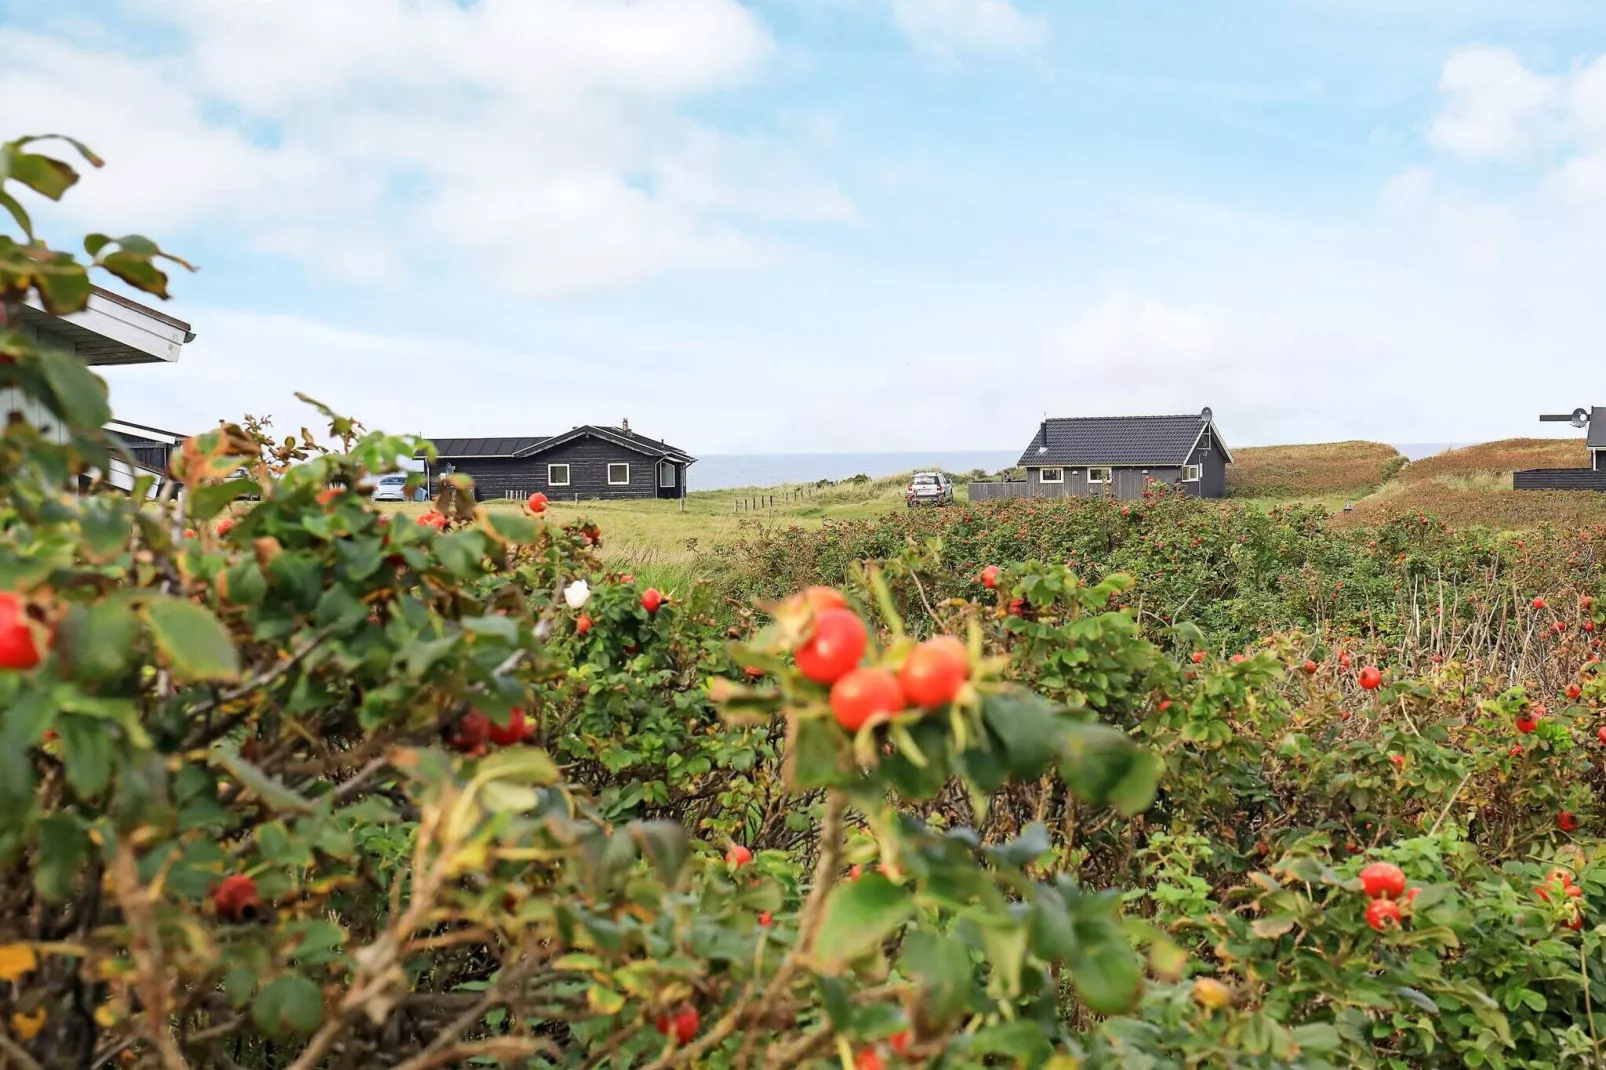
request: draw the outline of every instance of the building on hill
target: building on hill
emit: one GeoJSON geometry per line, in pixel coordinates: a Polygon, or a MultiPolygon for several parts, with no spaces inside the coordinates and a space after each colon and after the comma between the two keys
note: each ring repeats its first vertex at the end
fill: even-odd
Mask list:
{"type": "Polygon", "coordinates": [[[584,425],[557,436],[486,438],[433,438],[438,458],[425,466],[431,495],[438,493],[440,476],[456,472],[472,476],[479,500],[503,498],[522,499],[539,490],[551,498],[601,499],[684,498],[687,471],[695,459],[684,451],[631,430],[627,419],[618,427],[584,425]]]}
{"type": "Polygon", "coordinates": [[[1576,428],[1587,431],[1585,444],[1590,454],[1591,464],[1590,468],[1562,469],[1534,469],[1513,472],[1513,487],[1517,490],[1577,490],[1606,491],[1606,406],[1595,406],[1589,409],[1581,407],[1566,415],[1540,415],[1540,422],[1569,422],[1576,428]]]}
{"type": "Polygon", "coordinates": [[[1002,497],[1095,497],[1138,498],[1151,483],[1182,486],[1189,494],[1217,499],[1225,495],[1226,467],[1233,460],[1214,423],[1211,408],[1195,415],[1055,418],[1043,420],[1016,466],[1026,470],[1026,480],[1000,483],[971,483],[971,500],[1002,497]]]}

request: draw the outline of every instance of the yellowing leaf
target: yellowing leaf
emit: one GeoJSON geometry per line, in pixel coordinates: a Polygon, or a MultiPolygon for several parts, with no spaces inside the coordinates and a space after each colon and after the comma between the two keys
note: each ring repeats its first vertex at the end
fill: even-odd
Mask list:
{"type": "Polygon", "coordinates": [[[15,982],[24,974],[36,968],[37,958],[34,950],[30,945],[18,943],[0,945],[0,980],[15,982]]]}
{"type": "Polygon", "coordinates": [[[22,1012],[17,1012],[12,1015],[11,1022],[12,1031],[17,1038],[25,1042],[32,1040],[42,1029],[47,1019],[47,1012],[44,1007],[40,1007],[30,1015],[22,1012]]]}

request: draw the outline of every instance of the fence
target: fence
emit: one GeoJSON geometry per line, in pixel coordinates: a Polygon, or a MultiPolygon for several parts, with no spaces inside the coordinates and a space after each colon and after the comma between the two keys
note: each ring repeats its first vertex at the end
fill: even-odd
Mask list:
{"type": "Polygon", "coordinates": [[[1032,496],[1027,481],[1008,481],[1006,482],[971,482],[968,486],[969,500],[973,502],[1006,498],[1023,498],[1032,496]]]}
{"type": "Polygon", "coordinates": [[[783,504],[814,497],[818,492],[817,488],[805,485],[794,488],[783,488],[779,494],[773,493],[740,497],[733,499],[735,512],[749,512],[761,510],[773,509],[778,500],[783,504]]]}

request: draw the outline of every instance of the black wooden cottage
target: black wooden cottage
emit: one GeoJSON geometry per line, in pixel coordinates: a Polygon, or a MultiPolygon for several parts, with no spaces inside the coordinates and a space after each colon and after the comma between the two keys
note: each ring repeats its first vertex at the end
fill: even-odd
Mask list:
{"type": "Polygon", "coordinates": [[[1580,430],[1587,429],[1586,446],[1590,453],[1591,464],[1589,468],[1565,469],[1537,469],[1513,472],[1513,487],[1518,490],[1579,490],[1606,491],[1606,406],[1595,406],[1590,409],[1580,407],[1567,415],[1541,415],[1540,422],[1568,422],[1580,430]]]}
{"type": "Polygon", "coordinates": [[[1214,425],[1212,411],[1207,407],[1198,415],[1060,418],[1043,420],[1017,465],[1026,471],[1025,481],[970,484],[971,500],[999,497],[1080,497],[1109,496],[1124,499],[1137,499],[1149,483],[1179,484],[1190,494],[1213,498],[1224,497],[1226,468],[1233,458],[1214,425]]]}
{"type": "Polygon", "coordinates": [[[457,471],[473,477],[478,499],[523,498],[539,490],[550,498],[597,499],[684,498],[687,470],[696,460],[682,450],[631,431],[627,420],[619,427],[581,426],[555,437],[433,438],[438,458],[425,466],[431,494],[438,493],[440,476],[457,471]]]}

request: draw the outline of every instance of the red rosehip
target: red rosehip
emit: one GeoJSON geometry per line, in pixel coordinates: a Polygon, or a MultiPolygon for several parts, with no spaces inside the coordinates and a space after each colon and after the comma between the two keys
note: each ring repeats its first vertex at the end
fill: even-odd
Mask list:
{"type": "Polygon", "coordinates": [[[795,662],[804,676],[818,683],[834,683],[858,665],[867,645],[867,632],[862,620],[850,609],[836,608],[817,613],[811,637],[796,651],[795,662]]]}
{"type": "Polygon", "coordinates": [[[910,652],[899,674],[899,683],[909,704],[927,708],[942,706],[953,701],[969,676],[969,653],[964,643],[952,636],[943,635],[922,642],[910,652]]]}
{"type": "Polygon", "coordinates": [[[1579,827],[1579,823],[1575,815],[1569,811],[1561,811],[1557,816],[1556,822],[1558,827],[1561,831],[1570,833],[1574,831],[1579,827]]]}
{"type": "Polygon", "coordinates": [[[526,717],[522,709],[516,708],[510,711],[507,725],[498,725],[493,722],[488,725],[487,734],[490,741],[500,746],[509,746],[522,742],[533,733],[534,725],[526,717]]]}
{"type": "Polygon", "coordinates": [[[33,629],[27,617],[24,602],[14,591],[0,591],[0,669],[19,671],[25,671],[36,667],[41,659],[40,649],[33,629]]]}
{"type": "Polygon", "coordinates": [[[981,573],[981,581],[988,589],[995,589],[1001,570],[997,565],[989,565],[984,568],[981,573]]]}
{"type": "Polygon", "coordinates": [[[1318,670],[1318,665],[1314,660],[1308,659],[1303,663],[1302,670],[1308,675],[1314,675],[1318,670]]]}
{"type": "Polygon", "coordinates": [[[1368,925],[1376,931],[1383,931],[1390,928],[1400,928],[1402,913],[1398,904],[1389,899],[1378,898],[1372,900],[1368,905],[1365,916],[1368,925]]]}
{"type": "Polygon", "coordinates": [[[213,891],[213,900],[218,916],[227,921],[243,921],[254,920],[260,913],[261,905],[254,879],[248,875],[236,874],[224,879],[213,891]]]}
{"type": "Polygon", "coordinates": [[[667,1036],[673,1033],[677,1045],[686,1045],[694,1039],[700,1026],[700,1013],[693,1007],[685,1006],[671,1015],[664,1015],[657,1018],[656,1027],[659,1032],[667,1036]]]}
{"type": "Polygon", "coordinates": [[[752,851],[747,847],[740,844],[734,844],[728,850],[725,857],[727,865],[733,868],[739,868],[752,860],[752,851]]]}
{"type": "Polygon", "coordinates": [[[831,709],[838,723],[850,733],[856,732],[875,716],[895,713],[906,707],[905,698],[897,678],[890,671],[875,667],[856,668],[838,679],[832,686],[830,697],[831,709]]]}
{"type": "Polygon", "coordinates": [[[1538,728],[1538,716],[1525,712],[1516,717],[1515,726],[1519,733],[1526,734],[1531,734],[1538,728]]]}
{"type": "Polygon", "coordinates": [[[471,710],[463,715],[448,731],[445,738],[447,746],[461,753],[472,754],[482,750],[489,738],[491,723],[486,715],[476,710],[471,710]]]}
{"type": "Polygon", "coordinates": [[[593,625],[592,619],[587,614],[580,614],[576,620],[576,633],[583,635],[590,631],[593,625]]]}
{"type": "Polygon", "coordinates": [[[1402,870],[1395,864],[1384,862],[1374,862],[1364,867],[1359,874],[1365,894],[1370,898],[1397,898],[1405,892],[1406,878],[1402,870]]]}
{"type": "Polygon", "coordinates": [[[541,492],[535,492],[530,495],[527,502],[529,511],[536,514],[540,514],[544,512],[547,506],[548,502],[547,496],[541,492]]]}
{"type": "Polygon", "coordinates": [[[1203,662],[1206,656],[1204,651],[1196,651],[1191,655],[1191,659],[1194,664],[1199,664],[1203,662]]]}
{"type": "Polygon", "coordinates": [[[655,588],[650,587],[643,592],[640,599],[641,606],[650,614],[655,614],[664,602],[662,594],[655,588]]]}
{"type": "Polygon", "coordinates": [[[1362,668],[1358,676],[1358,682],[1363,689],[1370,690],[1375,690],[1382,684],[1382,673],[1373,665],[1362,668]]]}

